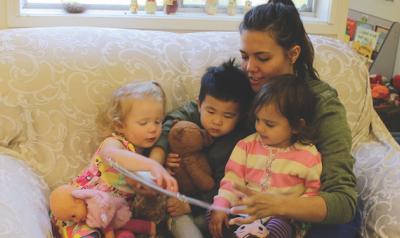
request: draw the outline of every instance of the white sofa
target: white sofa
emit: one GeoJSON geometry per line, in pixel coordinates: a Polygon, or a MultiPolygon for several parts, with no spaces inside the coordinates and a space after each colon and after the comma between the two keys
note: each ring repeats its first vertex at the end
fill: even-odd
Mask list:
{"type": "MultiPolygon", "coordinates": [[[[9,29],[0,31],[0,209],[0,237],[51,237],[49,220],[47,214],[47,199],[49,190],[70,180],[87,164],[98,143],[95,122],[96,114],[116,87],[132,80],[146,79],[159,81],[166,91],[170,110],[195,97],[198,91],[199,79],[206,67],[216,65],[230,57],[239,57],[239,37],[237,32],[187,33],[182,34],[119,29],[64,27],[60,28],[9,29]]],[[[372,104],[367,70],[360,59],[344,44],[334,39],[312,36],[316,54],[316,67],[321,77],[338,90],[339,95],[347,110],[348,121],[352,130],[353,142],[352,152],[356,160],[355,171],[358,178],[358,191],[363,220],[361,233],[363,237],[400,237],[400,148],[391,137],[373,109],[372,104]]]]}

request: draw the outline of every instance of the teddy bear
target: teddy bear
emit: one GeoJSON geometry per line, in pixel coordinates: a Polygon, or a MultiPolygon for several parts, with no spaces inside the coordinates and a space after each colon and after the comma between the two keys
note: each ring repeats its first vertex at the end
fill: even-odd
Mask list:
{"type": "MultiPolygon", "coordinates": [[[[100,217],[103,219],[111,218],[107,227],[103,230],[105,238],[135,237],[133,233],[150,233],[151,237],[154,237],[156,228],[155,223],[150,223],[147,221],[131,219],[132,214],[127,204],[123,198],[116,198],[110,200],[115,206],[115,212],[107,209],[102,213],[105,217],[100,217]],[[147,225],[149,225],[149,229],[143,228],[147,225]]],[[[51,213],[57,220],[66,221],[71,221],[75,223],[84,223],[86,219],[88,210],[87,208],[89,203],[94,200],[86,200],[79,198],[77,198],[72,195],[74,190],[78,190],[73,186],[68,184],[66,185],[62,185],[58,187],[51,192],[49,202],[51,213]]],[[[99,200],[103,200],[104,192],[92,189],[84,189],[84,197],[93,198],[99,200]]],[[[92,207],[101,211],[101,203],[92,202],[92,207]]]]}
{"type": "Polygon", "coordinates": [[[206,157],[202,151],[204,147],[211,145],[213,141],[211,136],[204,130],[194,123],[187,121],[176,121],[173,125],[168,135],[168,140],[171,153],[179,154],[181,159],[180,166],[174,170],[175,174],[174,175],[178,182],[180,193],[187,195],[192,195],[199,192],[206,192],[211,190],[214,186],[215,182],[211,174],[211,170],[206,157]]]}

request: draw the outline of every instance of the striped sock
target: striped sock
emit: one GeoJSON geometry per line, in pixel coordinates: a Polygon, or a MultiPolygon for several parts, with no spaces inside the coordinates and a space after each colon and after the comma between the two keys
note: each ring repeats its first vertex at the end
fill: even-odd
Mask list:
{"type": "Polygon", "coordinates": [[[286,220],[274,217],[270,219],[269,219],[265,226],[269,232],[269,238],[291,238],[292,236],[292,228],[290,223],[286,220]]]}

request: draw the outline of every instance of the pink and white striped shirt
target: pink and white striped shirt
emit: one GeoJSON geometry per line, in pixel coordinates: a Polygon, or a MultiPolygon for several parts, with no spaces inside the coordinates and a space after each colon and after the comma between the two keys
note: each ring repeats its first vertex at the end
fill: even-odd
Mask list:
{"type": "Polygon", "coordinates": [[[232,204],[237,200],[237,196],[232,191],[233,185],[235,184],[246,187],[254,191],[295,196],[313,196],[318,195],[320,187],[320,177],[322,170],[321,156],[314,145],[304,145],[300,143],[296,143],[286,148],[282,148],[267,146],[263,145],[257,132],[239,141],[236,145],[225,168],[225,175],[220,184],[219,192],[214,198],[214,205],[230,208],[232,204]]]}

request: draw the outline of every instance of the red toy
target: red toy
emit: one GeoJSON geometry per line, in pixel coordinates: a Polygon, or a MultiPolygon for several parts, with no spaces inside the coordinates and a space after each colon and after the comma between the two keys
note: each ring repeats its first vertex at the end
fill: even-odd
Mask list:
{"type": "Polygon", "coordinates": [[[370,83],[371,85],[376,84],[381,84],[383,80],[383,79],[382,75],[378,74],[372,74],[371,76],[370,74],[369,80],[370,78],[370,83]]]}
{"type": "Polygon", "coordinates": [[[397,91],[400,92],[400,74],[396,74],[398,75],[394,75],[392,79],[392,84],[397,91]]]}
{"type": "Polygon", "coordinates": [[[373,99],[387,99],[389,96],[389,91],[388,87],[387,87],[383,85],[377,84],[372,87],[372,95],[373,99]]]}

